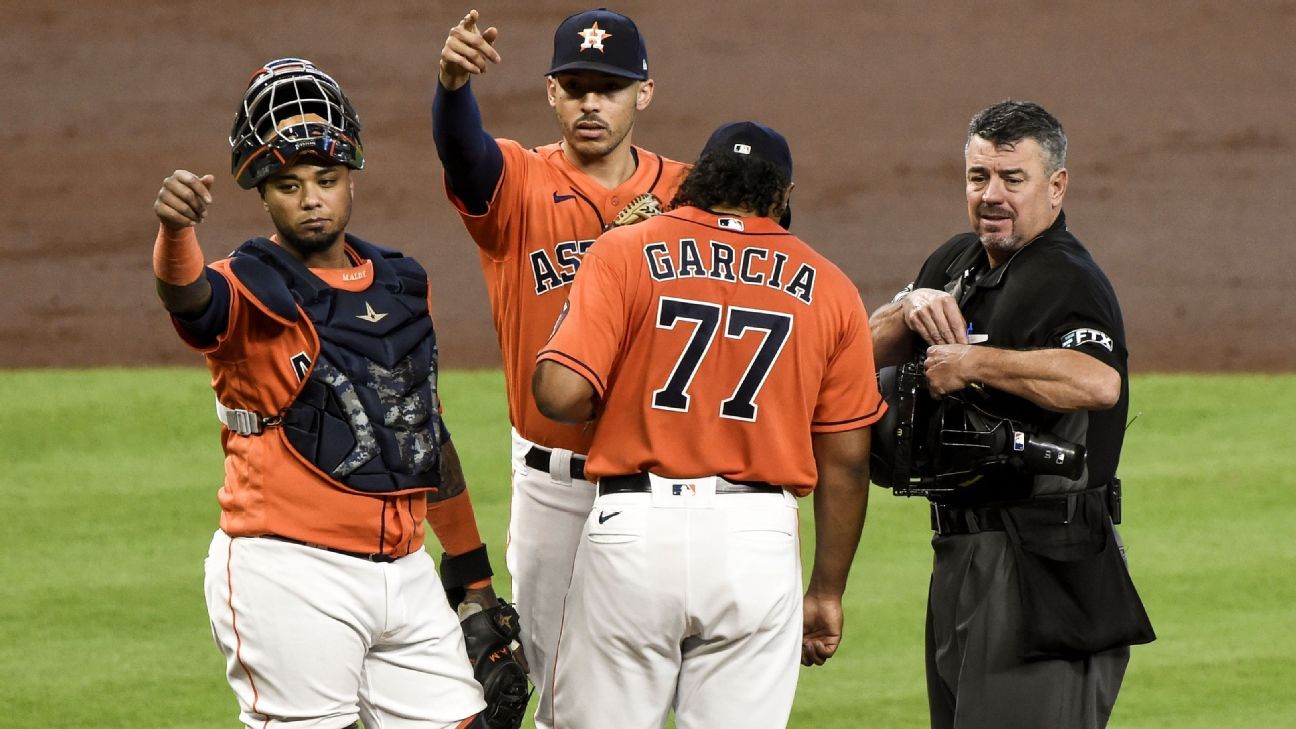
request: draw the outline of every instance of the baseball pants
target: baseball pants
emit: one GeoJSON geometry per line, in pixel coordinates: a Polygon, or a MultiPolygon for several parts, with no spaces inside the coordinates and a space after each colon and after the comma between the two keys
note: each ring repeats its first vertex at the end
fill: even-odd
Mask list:
{"type": "Polygon", "coordinates": [[[1011,547],[1005,532],[992,531],[969,535],[936,536],[933,540],[935,562],[928,600],[926,631],[926,662],[932,729],[1101,729],[1107,725],[1129,660],[1129,647],[1120,647],[1077,660],[1021,660],[1021,609],[1011,547]]]}
{"type": "Polygon", "coordinates": [[[730,727],[769,729],[786,727],[797,685],[802,629],[802,591],[796,499],[785,493],[715,495],[709,508],[661,508],[650,493],[613,493],[599,497],[585,522],[567,601],[555,668],[554,729],[660,729],[673,708],[678,729],[730,727]]]}
{"type": "Polygon", "coordinates": [[[453,728],[485,707],[482,693],[469,664],[458,619],[449,606],[429,554],[421,550],[390,563],[375,563],[317,548],[265,538],[232,538],[217,530],[205,563],[205,594],[213,635],[227,660],[227,677],[241,708],[240,721],[255,728],[338,729],[361,719],[366,729],[453,728]]]}
{"type": "Polygon", "coordinates": [[[552,729],[552,665],[562,619],[562,608],[572,573],[572,567],[583,524],[590,511],[595,495],[593,483],[571,477],[570,461],[577,454],[561,449],[552,449],[549,471],[528,468],[524,456],[537,445],[523,438],[514,430],[512,434],[512,495],[506,561],[512,580],[512,594],[521,618],[522,641],[530,671],[530,677],[538,694],[534,717],[537,729],[552,729]]]}

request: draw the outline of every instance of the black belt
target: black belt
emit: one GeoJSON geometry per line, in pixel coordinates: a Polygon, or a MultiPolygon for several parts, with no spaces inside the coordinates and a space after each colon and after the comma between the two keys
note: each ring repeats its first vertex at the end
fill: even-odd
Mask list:
{"type": "Polygon", "coordinates": [[[375,563],[393,563],[397,558],[383,553],[360,553],[343,550],[272,534],[261,535],[265,538],[323,550],[375,563]]]}
{"type": "MultiPolygon", "coordinates": [[[[934,502],[930,504],[931,528],[939,535],[974,534],[989,531],[1005,531],[1004,521],[1006,512],[1011,511],[1014,505],[1010,504],[977,506],[951,506],[934,502]]],[[[1020,508],[1056,511],[1057,525],[1066,524],[1074,515],[1075,499],[1083,496],[1084,492],[1078,492],[1067,498],[1038,498],[1016,504],[1020,508]]]]}
{"type": "MultiPolygon", "coordinates": [[[[602,477],[598,483],[598,496],[619,493],[651,493],[651,485],[647,473],[638,473],[629,475],[602,477]]],[[[781,493],[784,488],[764,482],[735,482],[717,478],[716,487],[716,494],[732,494],[781,493]]]]}
{"type": "Polygon", "coordinates": [[[935,503],[931,503],[931,530],[942,536],[956,534],[974,534],[986,531],[1005,531],[1002,509],[994,507],[952,507],[935,503]]]}
{"type": "MultiPolygon", "coordinates": [[[[525,453],[524,462],[529,468],[549,472],[551,450],[538,446],[533,446],[525,453]]],[[[585,480],[584,469],[586,458],[577,454],[573,454],[570,461],[570,474],[573,479],[585,480]]]]}

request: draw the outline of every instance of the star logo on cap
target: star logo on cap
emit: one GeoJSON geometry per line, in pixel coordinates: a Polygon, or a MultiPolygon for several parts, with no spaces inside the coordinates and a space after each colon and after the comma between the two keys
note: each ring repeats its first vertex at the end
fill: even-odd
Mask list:
{"type": "Polygon", "coordinates": [[[584,40],[579,50],[592,48],[604,52],[604,47],[603,43],[604,39],[612,37],[612,35],[599,27],[596,20],[590,28],[586,28],[578,33],[584,40]]]}

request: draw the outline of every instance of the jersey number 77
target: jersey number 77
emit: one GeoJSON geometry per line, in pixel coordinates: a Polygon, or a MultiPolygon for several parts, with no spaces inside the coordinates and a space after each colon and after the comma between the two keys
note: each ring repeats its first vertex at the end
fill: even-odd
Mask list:
{"type": "Polygon", "coordinates": [[[752,330],[763,333],[762,341],[731,394],[720,405],[720,417],[752,422],[756,420],[760,408],[755,401],[773,366],[782,352],[793,326],[793,316],[786,313],[732,306],[727,307],[709,302],[675,298],[662,296],[658,299],[657,328],[674,329],[680,320],[694,323],[693,331],[663,387],[653,392],[652,403],[653,408],[682,412],[688,411],[691,405],[690,386],[701,364],[715,340],[721,319],[725,320],[724,337],[730,339],[743,339],[752,330]]]}

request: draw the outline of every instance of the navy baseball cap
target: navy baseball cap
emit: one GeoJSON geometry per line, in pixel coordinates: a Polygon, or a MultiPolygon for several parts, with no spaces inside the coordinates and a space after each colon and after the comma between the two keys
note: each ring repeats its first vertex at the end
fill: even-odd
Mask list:
{"type": "Polygon", "coordinates": [[[774,165],[791,181],[793,167],[790,149],[786,140],[781,134],[769,127],[759,123],[750,121],[726,123],[715,130],[704,146],[701,156],[717,153],[740,155],[763,160],[774,165]]]}
{"type": "MultiPolygon", "coordinates": [[[[787,183],[792,181],[793,164],[789,146],[786,139],[777,131],[757,122],[743,121],[724,124],[715,130],[704,146],[700,158],[715,154],[722,154],[759,159],[774,165],[786,178],[787,183]]],[[[785,209],[779,221],[781,227],[789,230],[791,221],[790,203],[785,209]]]]}
{"type": "Polygon", "coordinates": [[[560,24],[555,32],[552,65],[545,75],[549,76],[566,71],[588,70],[643,81],[649,78],[646,45],[636,25],[630,18],[604,8],[572,14],[560,24]]]}

